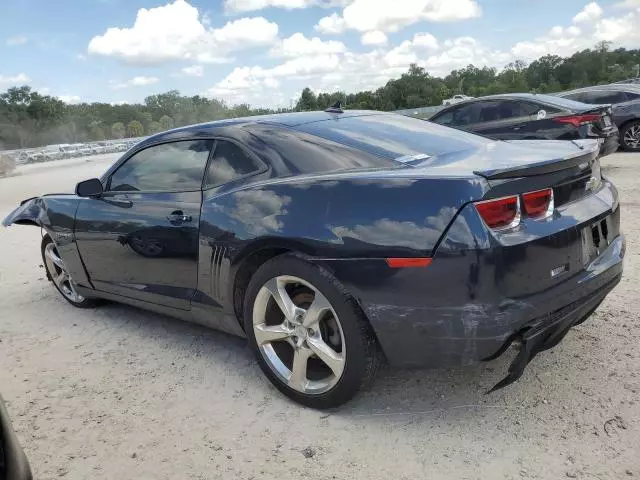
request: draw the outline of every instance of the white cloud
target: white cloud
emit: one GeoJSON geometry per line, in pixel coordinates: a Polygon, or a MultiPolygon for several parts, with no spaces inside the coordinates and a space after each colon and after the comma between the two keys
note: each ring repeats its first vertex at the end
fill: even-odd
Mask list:
{"type": "Polygon", "coordinates": [[[16,86],[20,86],[28,83],[32,80],[25,74],[21,73],[13,76],[5,76],[0,73],[0,88],[6,88],[16,86]]]}
{"type": "Polygon", "coordinates": [[[414,46],[419,47],[435,50],[439,48],[439,45],[437,40],[432,34],[428,33],[419,33],[414,35],[413,42],[414,46]]]}
{"type": "Polygon", "coordinates": [[[76,104],[81,103],[81,99],[80,96],[74,95],[58,95],[57,98],[64,102],[68,104],[76,104]]]}
{"type": "Polygon", "coordinates": [[[519,42],[510,49],[514,57],[525,60],[531,60],[547,54],[554,54],[562,56],[568,56],[582,49],[593,48],[594,44],[599,41],[611,42],[614,48],[622,46],[629,48],[640,48],[640,9],[628,13],[619,17],[602,17],[602,9],[594,2],[589,4],[579,13],[573,17],[573,22],[581,26],[571,25],[567,27],[556,26],[549,30],[546,35],[530,41],[519,42]]]}
{"type": "Polygon", "coordinates": [[[583,10],[573,17],[573,23],[589,23],[593,22],[602,16],[603,12],[602,8],[595,2],[592,2],[585,6],[583,10]]]}
{"type": "Polygon", "coordinates": [[[335,35],[343,33],[347,28],[345,20],[335,12],[328,16],[321,18],[314,28],[321,33],[329,35],[335,35]]]}
{"type": "Polygon", "coordinates": [[[134,86],[146,86],[154,84],[159,82],[159,79],[157,77],[137,76],[131,79],[124,82],[111,82],[111,88],[116,89],[121,89],[128,88],[134,86]]]}
{"type": "Polygon", "coordinates": [[[8,38],[6,41],[6,45],[9,46],[17,46],[26,44],[28,42],[28,38],[26,36],[22,35],[19,35],[8,38]]]}
{"type": "Polygon", "coordinates": [[[296,33],[291,36],[282,40],[279,44],[272,48],[270,52],[272,56],[279,56],[293,58],[308,55],[326,54],[335,53],[341,53],[346,51],[346,47],[342,42],[333,40],[329,41],[323,41],[317,37],[307,39],[303,33],[296,33]]]}
{"type": "Polygon", "coordinates": [[[197,77],[202,77],[204,74],[204,69],[202,65],[193,65],[191,66],[185,67],[181,69],[181,71],[184,75],[188,76],[197,77]]]}
{"type": "Polygon", "coordinates": [[[598,41],[606,41],[611,42],[615,45],[618,46],[623,44],[627,46],[636,48],[640,47],[640,8],[636,12],[632,12],[622,17],[616,18],[604,18],[595,25],[594,39],[598,41]]]}
{"type": "Polygon", "coordinates": [[[614,5],[616,8],[625,9],[633,9],[640,8],[640,0],[624,0],[614,5]]]}
{"type": "Polygon", "coordinates": [[[364,32],[377,30],[385,32],[395,32],[409,25],[423,21],[442,22],[457,21],[481,16],[481,8],[475,0],[353,0],[353,2],[345,7],[341,17],[335,14],[321,19],[316,26],[317,30],[324,33],[339,33],[346,28],[364,32]]]}
{"type": "Polygon", "coordinates": [[[379,30],[375,30],[364,33],[361,38],[361,43],[364,45],[374,45],[378,46],[382,45],[386,45],[388,41],[387,35],[383,32],[379,30]]]}
{"type": "Polygon", "coordinates": [[[103,35],[93,37],[88,46],[88,53],[110,57],[132,64],[156,64],[174,60],[189,60],[205,63],[222,63],[230,60],[228,56],[231,52],[258,46],[270,45],[276,41],[278,33],[278,25],[261,17],[242,18],[228,22],[223,27],[215,29],[210,27],[207,20],[201,18],[197,9],[184,0],[176,0],[172,3],[149,9],[141,8],[137,13],[135,21],[131,28],[110,27],[103,35]]]}
{"type": "MultiPolygon", "coordinates": [[[[445,76],[453,70],[473,64],[479,67],[490,66],[500,69],[517,59],[531,61],[545,54],[568,56],[580,50],[593,47],[598,40],[612,41],[614,48],[621,46],[632,48],[640,47],[640,11],[623,12],[606,17],[596,13],[597,9],[588,6],[585,10],[591,20],[574,22],[571,16],[539,37],[496,49],[470,36],[442,39],[426,32],[417,33],[410,39],[388,47],[375,45],[370,51],[360,52],[337,50],[331,53],[323,53],[323,49],[289,48],[290,56],[283,55],[283,42],[275,48],[283,59],[280,64],[268,67],[264,65],[239,66],[204,93],[209,96],[220,97],[231,102],[245,102],[261,106],[288,106],[292,95],[296,101],[301,89],[308,86],[317,93],[341,90],[347,93],[366,90],[375,90],[390,80],[406,72],[411,63],[415,63],[434,76],[445,76]]],[[[312,45],[311,40],[301,34],[290,37],[299,39],[298,45],[312,45]]],[[[334,19],[345,22],[344,17],[335,15],[334,19]]],[[[365,30],[363,35],[376,30],[365,30]]],[[[354,28],[345,24],[343,28],[354,28]]]]}
{"type": "Polygon", "coordinates": [[[347,5],[350,0],[225,0],[224,5],[226,11],[233,12],[242,12],[259,10],[271,7],[289,9],[298,9],[316,6],[327,8],[347,5]]]}

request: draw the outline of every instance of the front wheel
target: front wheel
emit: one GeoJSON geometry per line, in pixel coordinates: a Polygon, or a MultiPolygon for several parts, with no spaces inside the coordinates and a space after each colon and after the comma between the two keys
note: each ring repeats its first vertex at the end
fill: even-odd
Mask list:
{"type": "Polygon", "coordinates": [[[370,326],[358,304],[328,272],[297,257],[288,255],[274,258],[262,265],[251,279],[245,299],[245,327],[250,346],[261,368],[269,380],[284,394],[303,405],[321,409],[335,407],[348,401],[364,386],[371,382],[381,361],[381,355],[370,326]]]}
{"type": "Polygon", "coordinates": [[[624,150],[636,152],[640,151],[640,121],[634,121],[629,123],[624,127],[620,133],[621,139],[621,145],[624,150]]]}
{"type": "Polygon", "coordinates": [[[96,300],[86,298],[78,293],[76,289],[76,285],[68,269],[60,255],[57,246],[47,234],[42,240],[41,249],[42,256],[48,278],[63,297],[67,301],[74,306],[80,308],[93,308],[96,304],[96,300]]]}

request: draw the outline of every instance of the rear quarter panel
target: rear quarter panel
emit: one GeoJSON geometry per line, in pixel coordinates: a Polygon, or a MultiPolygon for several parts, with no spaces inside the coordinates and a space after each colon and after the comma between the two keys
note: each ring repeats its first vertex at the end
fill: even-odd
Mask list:
{"type": "Polygon", "coordinates": [[[213,286],[208,290],[214,299],[230,308],[235,274],[242,261],[252,254],[264,249],[278,248],[297,252],[314,261],[325,259],[347,260],[398,257],[430,256],[442,234],[463,204],[483,196],[484,183],[480,180],[424,178],[365,178],[326,175],[292,181],[271,181],[232,191],[208,190],[205,194],[202,211],[200,235],[200,272],[211,272],[211,281],[200,276],[199,289],[204,291],[208,282],[213,286]]]}

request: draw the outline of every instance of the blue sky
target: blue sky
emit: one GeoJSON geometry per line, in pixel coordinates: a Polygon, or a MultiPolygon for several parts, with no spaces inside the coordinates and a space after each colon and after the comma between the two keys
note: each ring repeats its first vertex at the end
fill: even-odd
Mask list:
{"type": "Polygon", "coordinates": [[[640,48],[640,0],[597,1],[569,0],[138,0],[3,0],[0,10],[0,91],[14,84],[26,84],[69,101],[139,102],[150,94],[176,89],[185,94],[201,94],[259,106],[285,106],[307,85],[317,91],[330,91],[339,88],[348,91],[375,88],[403,72],[414,61],[436,76],[471,63],[501,67],[516,59],[528,61],[547,53],[567,55],[603,39],[628,48],[640,48]]]}

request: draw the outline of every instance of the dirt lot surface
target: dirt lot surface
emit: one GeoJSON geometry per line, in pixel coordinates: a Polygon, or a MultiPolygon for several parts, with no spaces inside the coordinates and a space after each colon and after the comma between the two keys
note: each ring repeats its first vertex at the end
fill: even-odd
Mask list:
{"type": "MultiPolygon", "coordinates": [[[[0,388],[38,479],[259,479],[263,478],[362,479],[615,479],[640,477],[640,310],[638,280],[640,268],[640,154],[616,154],[604,159],[605,172],[616,182],[622,197],[622,221],[628,244],[625,277],[593,317],[570,333],[559,346],[538,356],[518,383],[488,396],[483,392],[504,374],[509,358],[472,368],[441,371],[384,369],[374,387],[337,412],[323,413],[299,407],[281,396],[263,377],[242,340],[178,321],[112,303],[96,310],[78,310],[67,304],[46,281],[39,254],[40,230],[34,227],[18,226],[0,230],[0,388]]],[[[77,181],[101,174],[113,159],[113,155],[20,167],[16,176],[0,179],[0,215],[1,219],[23,199],[40,193],[70,191],[77,181]]]]}

